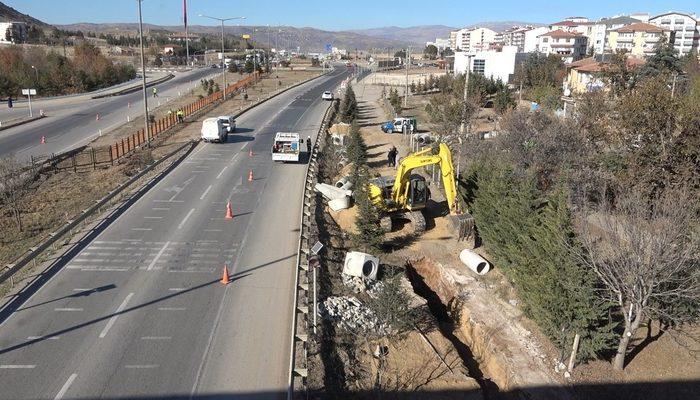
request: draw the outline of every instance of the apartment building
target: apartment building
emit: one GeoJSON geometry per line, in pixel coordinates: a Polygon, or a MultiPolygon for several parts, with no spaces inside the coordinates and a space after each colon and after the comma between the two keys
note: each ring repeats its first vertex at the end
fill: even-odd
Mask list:
{"type": "Polygon", "coordinates": [[[495,80],[500,80],[505,83],[509,83],[512,79],[517,65],[524,61],[527,56],[526,53],[519,52],[517,46],[505,46],[498,50],[492,50],[478,51],[471,53],[462,51],[455,53],[455,58],[453,70],[455,74],[464,74],[468,67],[471,73],[479,74],[495,80]]]}
{"type": "Polygon", "coordinates": [[[27,40],[27,27],[26,23],[22,22],[0,22],[0,44],[4,44],[21,43],[27,40]]]}
{"type": "Polygon", "coordinates": [[[450,48],[450,40],[448,39],[436,38],[437,39],[433,42],[426,42],[426,47],[432,45],[433,45],[438,49],[438,53],[443,51],[447,48],[450,48]]]}
{"type": "Polygon", "coordinates": [[[491,44],[495,42],[496,32],[487,28],[476,28],[470,29],[467,28],[457,31],[456,42],[456,49],[468,52],[480,51],[488,49],[491,44]]]}
{"type": "Polygon", "coordinates": [[[450,32],[449,43],[449,48],[453,50],[457,49],[456,42],[458,34],[459,31],[452,31],[450,32]]]}
{"type": "Polygon", "coordinates": [[[588,38],[579,32],[573,32],[561,30],[554,31],[545,33],[538,36],[538,42],[537,51],[546,55],[555,54],[560,55],[565,62],[572,62],[581,59],[586,55],[588,38]]]}
{"type": "Polygon", "coordinates": [[[650,23],[659,27],[669,32],[669,39],[680,55],[685,55],[694,49],[699,48],[700,36],[697,17],[695,14],[687,14],[675,12],[667,13],[655,16],[649,19],[650,23]]]}
{"type": "Polygon", "coordinates": [[[611,50],[617,52],[625,50],[633,56],[642,57],[648,56],[653,54],[658,43],[669,38],[670,31],[651,24],[640,22],[609,31],[608,44],[611,50]]]}

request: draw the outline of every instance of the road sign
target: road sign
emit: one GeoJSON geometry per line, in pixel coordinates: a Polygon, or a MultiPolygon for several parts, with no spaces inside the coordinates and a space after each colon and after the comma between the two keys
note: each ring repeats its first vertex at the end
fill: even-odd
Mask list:
{"type": "Polygon", "coordinates": [[[22,94],[25,95],[36,95],[36,89],[22,89],[22,94]]]}
{"type": "Polygon", "coordinates": [[[326,44],[325,47],[325,51],[329,53],[332,52],[332,44],[326,44]]]}
{"type": "Polygon", "coordinates": [[[248,34],[244,34],[243,33],[242,38],[246,40],[250,39],[250,35],[248,34]]]}

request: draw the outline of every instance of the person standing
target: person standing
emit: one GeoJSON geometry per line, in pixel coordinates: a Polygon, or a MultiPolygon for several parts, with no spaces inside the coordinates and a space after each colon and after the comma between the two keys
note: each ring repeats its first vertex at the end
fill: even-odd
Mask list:
{"type": "Polygon", "coordinates": [[[388,159],[389,164],[391,167],[395,167],[396,165],[396,160],[398,152],[395,146],[392,146],[392,147],[388,153],[387,157],[388,159]]]}
{"type": "Polygon", "coordinates": [[[7,102],[8,108],[12,109],[13,107],[13,101],[11,96],[9,96],[7,102]]]}
{"type": "Polygon", "coordinates": [[[155,87],[154,86],[152,90],[153,96],[154,98],[158,97],[157,92],[157,88],[155,87]]]}
{"type": "Polygon", "coordinates": [[[311,148],[312,144],[310,136],[307,136],[306,143],[306,145],[307,153],[311,153],[311,148]]]}

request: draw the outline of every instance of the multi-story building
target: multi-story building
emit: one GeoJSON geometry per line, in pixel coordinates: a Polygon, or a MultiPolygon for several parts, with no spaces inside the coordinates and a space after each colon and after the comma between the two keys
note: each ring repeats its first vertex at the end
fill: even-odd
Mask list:
{"type": "Polygon", "coordinates": [[[538,36],[538,42],[537,51],[546,55],[555,54],[560,55],[565,62],[572,62],[581,59],[586,55],[587,45],[587,37],[580,33],[559,30],[542,34],[538,36]]]}
{"type": "Polygon", "coordinates": [[[493,42],[495,42],[496,32],[487,28],[476,28],[470,29],[467,28],[457,31],[456,44],[456,48],[462,51],[471,52],[488,49],[493,42]]]}
{"type": "Polygon", "coordinates": [[[666,30],[655,25],[640,22],[609,31],[608,44],[612,51],[626,51],[630,54],[639,57],[644,57],[653,54],[658,43],[669,38],[670,31],[666,30]]]}
{"type": "MultiPolygon", "coordinates": [[[[602,78],[601,74],[609,64],[609,61],[605,62],[602,54],[597,56],[585,58],[575,62],[566,65],[567,71],[567,76],[564,82],[563,88],[565,95],[572,94],[578,94],[603,90],[607,90],[607,81],[602,78]]],[[[645,63],[645,58],[628,57],[626,62],[628,69],[634,69],[645,63]]]]}
{"type": "Polygon", "coordinates": [[[665,30],[669,31],[669,39],[680,55],[687,55],[691,50],[699,48],[700,34],[698,30],[698,23],[696,14],[687,14],[675,12],[666,13],[649,18],[649,22],[665,30]]]}
{"type": "Polygon", "coordinates": [[[459,30],[455,31],[451,31],[450,33],[449,42],[449,48],[453,50],[457,49],[456,42],[459,30]]]}
{"type": "Polygon", "coordinates": [[[468,68],[471,73],[480,74],[486,77],[496,80],[500,80],[505,83],[509,83],[512,79],[517,65],[523,61],[528,55],[518,51],[517,46],[505,46],[498,50],[477,51],[470,53],[462,51],[455,53],[454,70],[454,74],[460,74],[465,72],[468,68]]]}
{"type": "Polygon", "coordinates": [[[441,52],[448,48],[450,48],[450,40],[448,39],[436,38],[437,39],[433,42],[426,42],[426,47],[432,45],[434,45],[438,50],[438,52],[441,52]]]}
{"type": "Polygon", "coordinates": [[[0,22],[0,43],[8,44],[13,43],[21,43],[27,40],[27,27],[26,23],[22,22],[0,22]]]}
{"type": "Polygon", "coordinates": [[[605,52],[610,52],[614,50],[609,45],[608,37],[610,32],[619,28],[637,23],[643,22],[643,20],[639,18],[644,18],[643,14],[633,14],[640,17],[638,18],[634,18],[630,16],[617,16],[610,18],[603,18],[594,26],[592,34],[589,38],[589,49],[592,45],[592,50],[594,54],[602,54],[605,52]]]}

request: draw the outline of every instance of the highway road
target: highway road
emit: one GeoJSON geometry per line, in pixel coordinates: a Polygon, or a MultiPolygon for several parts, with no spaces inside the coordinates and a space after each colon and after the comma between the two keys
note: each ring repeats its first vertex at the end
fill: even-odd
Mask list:
{"type": "Polygon", "coordinates": [[[316,135],[328,103],[321,100],[321,93],[337,86],[348,74],[344,68],[285,93],[238,118],[239,131],[224,144],[199,144],[187,159],[94,237],[24,304],[0,315],[0,399],[54,399],[283,398],[286,393],[290,344],[291,311],[305,165],[272,163],[269,152],[276,131],[298,131],[303,137],[316,135]],[[233,282],[225,286],[219,282],[224,264],[229,266],[233,282]],[[225,220],[225,203],[231,201],[235,219],[225,220]],[[253,170],[254,182],[247,181],[249,171],[253,170]]]}
{"type": "MultiPolygon", "coordinates": [[[[143,106],[141,90],[130,94],[99,99],[91,99],[89,95],[42,100],[32,103],[33,112],[38,113],[41,108],[48,117],[37,121],[0,131],[0,156],[13,154],[22,161],[28,160],[30,156],[36,156],[62,152],[86,144],[98,135],[100,129],[105,132],[126,122],[127,115],[132,119],[142,117],[143,106]],[[46,144],[40,144],[42,135],[46,137],[46,144]],[[100,120],[95,119],[99,113],[100,120]]],[[[159,98],[148,98],[149,109],[186,91],[194,85],[198,85],[201,78],[215,78],[220,69],[203,68],[175,75],[175,78],[157,85],[159,98]]],[[[27,112],[27,103],[16,104],[13,114],[22,115],[27,112]]],[[[5,108],[2,112],[4,117],[9,111],[5,108]]],[[[147,88],[150,97],[152,89],[147,88]]]]}

